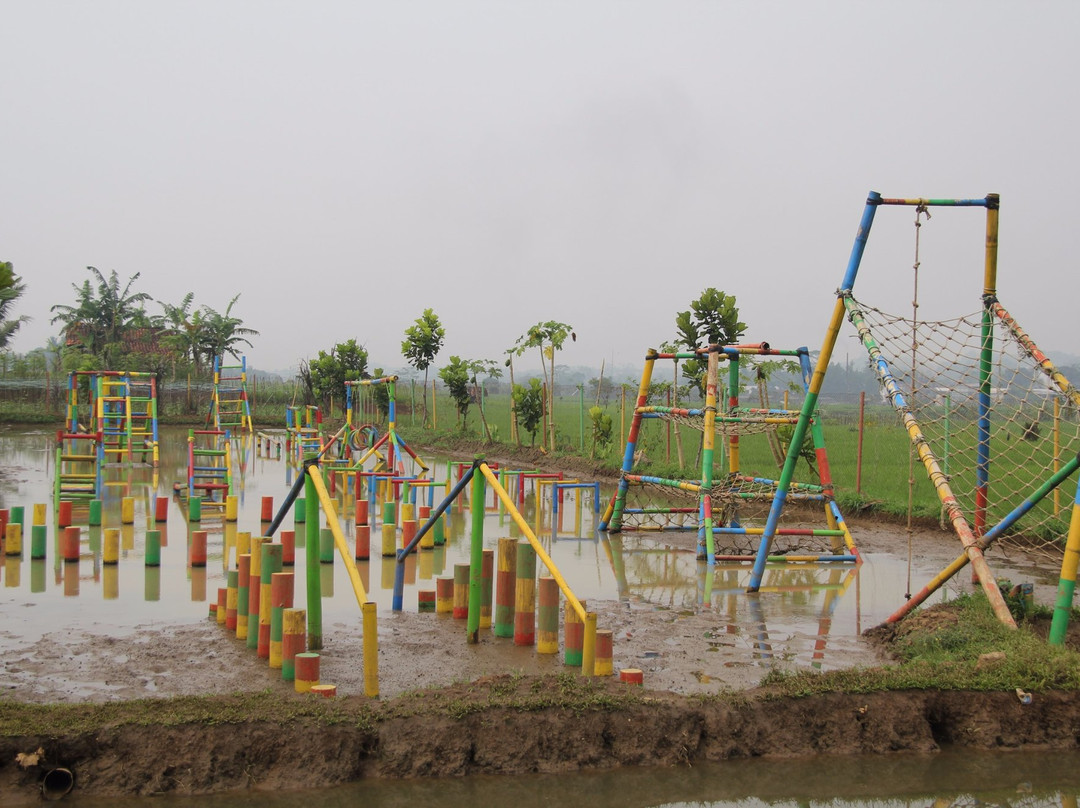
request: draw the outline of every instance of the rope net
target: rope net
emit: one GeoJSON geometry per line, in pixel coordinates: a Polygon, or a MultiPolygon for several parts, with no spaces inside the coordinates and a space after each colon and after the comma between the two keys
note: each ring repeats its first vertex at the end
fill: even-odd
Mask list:
{"type": "MultiPolygon", "coordinates": [[[[1000,306],[990,303],[993,340],[990,368],[988,423],[988,485],[984,519],[979,517],[976,502],[979,435],[980,360],[982,356],[982,311],[947,320],[925,321],[890,314],[848,298],[848,319],[855,325],[877,371],[884,398],[891,399],[901,419],[905,412],[913,416],[940,466],[965,517],[978,533],[985,533],[1023,503],[1060,468],[1080,451],[1080,420],[1075,389],[1066,383],[1064,392],[1033,353],[1038,351],[1000,306]],[[876,347],[903,400],[890,395],[876,347]]],[[[1043,499],[998,539],[1060,556],[1067,533],[1076,476],[1043,499]]],[[[919,474],[919,498],[938,500],[928,479],[919,474]]]]}

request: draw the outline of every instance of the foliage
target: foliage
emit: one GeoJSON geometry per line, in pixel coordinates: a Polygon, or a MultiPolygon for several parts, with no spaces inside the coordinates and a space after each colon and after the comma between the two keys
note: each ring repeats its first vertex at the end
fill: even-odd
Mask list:
{"type": "Polygon", "coordinates": [[[23,323],[30,319],[24,315],[10,319],[11,307],[25,291],[25,286],[20,277],[15,274],[12,262],[0,262],[0,350],[5,349],[23,323]]]}
{"type": "Polygon", "coordinates": [[[541,381],[536,378],[531,378],[528,387],[514,384],[512,393],[520,426],[530,433],[531,441],[530,445],[534,445],[536,434],[541,424],[544,412],[543,390],[541,381]]]}
{"type": "Polygon", "coordinates": [[[590,452],[590,458],[594,457],[597,446],[605,449],[611,443],[613,431],[613,418],[599,406],[592,406],[588,412],[592,430],[592,444],[590,452]]]}
{"type": "MultiPolygon", "coordinates": [[[[576,343],[576,334],[571,325],[551,320],[538,323],[530,328],[525,334],[517,340],[517,355],[521,355],[529,348],[536,347],[540,353],[541,364],[545,379],[549,384],[549,399],[546,403],[549,411],[554,409],[555,372],[554,352],[561,350],[568,336],[576,343]]],[[[554,419],[549,420],[550,431],[549,439],[551,451],[555,451],[555,436],[556,432],[554,419]]]]}
{"type": "Polygon", "coordinates": [[[242,326],[242,319],[232,315],[232,310],[240,295],[238,294],[231,299],[224,312],[220,313],[208,306],[203,305],[204,318],[203,333],[201,344],[204,355],[211,360],[215,357],[223,357],[227,354],[239,360],[240,345],[251,346],[251,342],[245,337],[259,335],[258,331],[242,326]]]}
{"type": "MultiPolygon", "coordinates": [[[[699,298],[691,302],[690,310],[676,313],[677,341],[692,351],[710,345],[736,345],[748,326],[738,320],[739,313],[735,298],[710,287],[705,289],[699,298]]],[[[704,397],[705,362],[699,359],[685,360],[682,366],[684,376],[692,387],[704,397]]]]}
{"type": "Polygon", "coordinates": [[[438,375],[445,385],[454,403],[461,422],[461,430],[465,432],[467,421],[467,415],[472,399],[470,384],[474,376],[469,361],[464,360],[457,356],[451,356],[448,364],[440,370],[438,375]]]}
{"type": "Polygon", "coordinates": [[[82,344],[83,351],[100,360],[105,369],[113,369],[115,358],[124,350],[124,339],[135,327],[148,327],[150,323],[141,305],[145,301],[151,299],[148,293],[132,291],[132,286],[141,275],[136,271],[121,288],[116,270],[111,270],[108,279],[99,269],[87,267],[96,280],[96,286],[88,279],[80,286],[72,283],[76,296],[76,305],[56,304],[50,310],[55,313],[50,322],[62,324],[65,336],[82,344]]]}
{"type": "Polygon", "coordinates": [[[367,371],[368,355],[367,351],[353,339],[337,344],[328,352],[320,350],[316,358],[305,362],[301,362],[299,375],[312,401],[320,402],[321,406],[328,406],[332,396],[343,397],[345,393],[345,382],[369,378],[367,371]]]}
{"type": "Polygon", "coordinates": [[[424,422],[427,423],[427,405],[428,371],[442,347],[445,339],[445,330],[438,317],[431,308],[426,308],[414,324],[405,330],[405,339],[401,346],[402,353],[409,364],[417,370],[424,372],[424,422]]]}

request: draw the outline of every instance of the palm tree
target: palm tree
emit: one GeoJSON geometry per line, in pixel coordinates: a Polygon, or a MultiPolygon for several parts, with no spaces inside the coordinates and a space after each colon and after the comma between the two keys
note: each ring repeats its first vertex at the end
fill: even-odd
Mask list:
{"type": "Polygon", "coordinates": [[[21,325],[29,319],[25,314],[8,320],[8,315],[12,306],[25,290],[25,286],[20,277],[15,274],[12,262],[0,262],[0,350],[5,349],[21,325]]]}
{"type": "Polygon", "coordinates": [[[88,352],[100,357],[107,367],[129,328],[147,324],[146,314],[140,304],[151,297],[145,292],[131,293],[131,287],[140,276],[138,272],[131,276],[121,289],[116,270],[111,270],[108,279],[96,268],[91,266],[86,268],[97,277],[96,291],[88,279],[81,286],[72,284],[76,294],[77,306],[58,304],[51,307],[51,311],[56,313],[51,322],[62,323],[65,336],[74,330],[88,352]]]}
{"type": "MultiPolygon", "coordinates": [[[[202,366],[201,342],[203,338],[204,322],[201,310],[191,311],[195,293],[189,291],[178,305],[157,301],[163,310],[163,314],[155,318],[152,324],[166,332],[163,340],[183,358],[191,361],[197,374],[201,374],[202,366]]],[[[175,375],[175,361],[173,370],[175,375]]]]}
{"type": "Polygon", "coordinates": [[[240,358],[240,348],[242,344],[251,348],[252,344],[246,337],[259,335],[259,331],[241,326],[242,319],[231,315],[232,308],[240,296],[238,293],[229,303],[224,313],[220,313],[207,306],[203,306],[205,316],[202,328],[202,337],[200,341],[204,355],[212,361],[213,357],[229,354],[236,359],[240,358]]]}

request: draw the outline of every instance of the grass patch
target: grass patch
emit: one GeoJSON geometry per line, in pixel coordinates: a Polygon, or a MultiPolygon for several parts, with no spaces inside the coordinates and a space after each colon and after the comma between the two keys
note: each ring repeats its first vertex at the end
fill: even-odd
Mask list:
{"type": "Polygon", "coordinates": [[[862,693],[909,689],[935,690],[1010,691],[1018,687],[1027,691],[1080,690],[1080,654],[1065,648],[1050,646],[1024,621],[1014,631],[997,622],[982,592],[961,597],[946,606],[938,606],[911,616],[896,630],[890,648],[899,661],[892,665],[827,672],[800,671],[791,673],[772,671],[762,681],[763,699],[798,697],[831,692],[862,693]],[[979,663],[980,655],[1002,652],[1005,658],[996,661],[979,663]]]}

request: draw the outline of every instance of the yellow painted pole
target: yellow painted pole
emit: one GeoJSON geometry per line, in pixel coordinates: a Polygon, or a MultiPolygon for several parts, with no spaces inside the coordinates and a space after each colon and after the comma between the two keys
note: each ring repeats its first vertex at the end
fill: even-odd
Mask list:
{"type": "Polygon", "coordinates": [[[363,659],[365,695],[371,698],[379,697],[378,662],[377,603],[369,601],[361,605],[363,628],[363,659]]]}
{"type": "Polygon", "coordinates": [[[315,473],[308,473],[309,478],[312,482],[329,523],[329,527],[333,535],[335,544],[348,572],[357,601],[362,610],[367,599],[363,583],[349,550],[348,544],[341,530],[338,517],[332,501],[316,467],[310,465],[308,469],[315,468],[315,473]]]}
{"type": "Polygon", "coordinates": [[[595,667],[596,651],[597,617],[596,612],[588,612],[585,617],[585,625],[582,654],[582,663],[581,672],[583,676],[592,677],[596,675],[595,667]]]}

